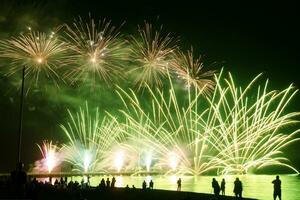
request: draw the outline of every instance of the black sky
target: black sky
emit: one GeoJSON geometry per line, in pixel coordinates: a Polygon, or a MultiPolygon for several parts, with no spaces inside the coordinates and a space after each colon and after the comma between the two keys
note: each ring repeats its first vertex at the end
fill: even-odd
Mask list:
{"type": "MultiPolygon", "coordinates": [[[[300,49],[299,12],[296,2],[284,2],[276,3],[272,2],[262,3],[251,1],[251,3],[243,3],[231,2],[221,3],[217,1],[136,1],[73,1],[69,0],[29,1],[16,1],[0,0],[0,36],[6,36],[22,28],[26,27],[27,23],[37,27],[45,27],[49,24],[53,26],[63,22],[69,22],[78,15],[87,16],[89,12],[96,18],[109,18],[116,24],[126,21],[123,29],[129,32],[135,29],[138,24],[142,24],[144,20],[156,22],[164,25],[165,30],[180,38],[183,48],[189,48],[192,44],[196,52],[203,55],[208,63],[216,62],[219,69],[223,67],[234,74],[238,80],[249,81],[258,73],[263,72],[265,78],[269,78],[271,82],[271,87],[281,89],[293,82],[299,89],[300,85],[299,73],[300,69],[300,62],[299,57],[300,49]]],[[[6,171],[13,166],[13,162],[8,162],[7,166],[2,164],[2,156],[6,159],[10,157],[5,150],[7,146],[3,143],[13,144],[12,137],[7,138],[4,134],[0,133],[1,142],[0,153],[0,171],[6,171]]],[[[289,149],[292,161],[296,162],[298,170],[300,170],[300,159],[297,154],[299,143],[289,149]]],[[[300,111],[299,93],[293,103],[293,110],[300,111]]],[[[14,120],[12,116],[5,116],[1,113],[1,124],[14,120]]],[[[4,131],[14,132],[16,128],[4,131]]]]}

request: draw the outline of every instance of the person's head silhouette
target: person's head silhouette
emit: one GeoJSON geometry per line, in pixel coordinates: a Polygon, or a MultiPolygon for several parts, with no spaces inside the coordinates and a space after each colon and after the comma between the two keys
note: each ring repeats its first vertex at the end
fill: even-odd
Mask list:
{"type": "Polygon", "coordinates": [[[19,171],[23,170],[24,166],[25,165],[21,162],[18,162],[17,167],[17,168],[19,171]]]}
{"type": "Polygon", "coordinates": [[[279,176],[277,174],[276,179],[279,180],[279,176]]]}

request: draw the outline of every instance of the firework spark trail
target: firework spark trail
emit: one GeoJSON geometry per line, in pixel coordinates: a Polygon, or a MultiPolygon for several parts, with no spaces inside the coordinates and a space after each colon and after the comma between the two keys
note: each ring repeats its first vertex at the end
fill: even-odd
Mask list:
{"type": "Polygon", "coordinates": [[[195,58],[193,54],[193,48],[190,48],[192,49],[186,52],[188,53],[184,53],[181,51],[177,51],[175,57],[170,64],[172,66],[172,70],[179,79],[183,80],[184,83],[186,87],[198,87],[201,91],[202,89],[204,95],[208,95],[213,92],[215,83],[214,82],[214,74],[217,72],[213,70],[204,71],[204,65],[202,61],[201,62],[201,57],[195,58]]]}
{"type": "Polygon", "coordinates": [[[0,41],[0,57],[6,59],[8,64],[8,71],[7,75],[12,75],[22,70],[25,65],[26,69],[26,73],[25,75],[31,83],[37,84],[41,74],[50,79],[58,86],[57,80],[61,79],[60,74],[58,71],[60,68],[65,66],[68,62],[67,52],[67,48],[66,44],[53,34],[49,35],[45,33],[39,32],[31,32],[22,34],[16,37],[12,37],[9,39],[0,41]]]}
{"type": "Polygon", "coordinates": [[[300,139],[294,136],[299,133],[299,129],[290,133],[282,133],[283,128],[288,125],[292,125],[298,122],[295,118],[299,116],[300,112],[294,112],[285,114],[286,107],[297,91],[291,86],[281,91],[268,91],[268,80],[262,88],[258,85],[256,94],[251,93],[255,84],[260,76],[255,77],[245,89],[239,88],[236,85],[230,73],[229,78],[223,80],[223,74],[216,78],[217,85],[213,96],[209,101],[209,110],[202,120],[206,129],[210,130],[210,143],[217,151],[215,159],[222,163],[222,168],[221,173],[247,173],[249,170],[258,169],[265,166],[274,165],[280,165],[288,167],[297,172],[297,170],[288,164],[286,159],[282,154],[281,150],[291,143],[300,139]]]}
{"type": "Polygon", "coordinates": [[[37,168],[38,171],[43,171],[46,169],[48,173],[51,173],[53,169],[59,165],[62,161],[58,155],[59,150],[58,146],[52,143],[52,141],[49,142],[45,141],[44,141],[41,147],[38,143],[37,145],[40,150],[41,154],[42,152],[43,160],[38,164],[42,163],[42,166],[37,166],[38,170],[37,168]]]}
{"type": "Polygon", "coordinates": [[[142,89],[147,85],[151,86],[153,85],[162,86],[162,78],[167,76],[167,68],[169,67],[169,63],[173,58],[173,51],[177,48],[175,40],[169,34],[163,35],[162,32],[162,28],[156,31],[151,24],[145,23],[144,27],[139,27],[138,32],[140,34],[136,37],[131,35],[130,43],[130,47],[131,51],[130,58],[134,63],[134,67],[128,72],[136,77],[134,82],[138,89],[142,89]]]}
{"type": "Polygon", "coordinates": [[[66,29],[64,33],[64,37],[72,53],[71,59],[73,64],[70,69],[64,75],[71,80],[71,84],[77,81],[90,81],[91,78],[94,84],[97,79],[100,79],[107,83],[112,81],[117,77],[122,77],[123,68],[123,64],[127,57],[126,47],[124,48],[125,41],[122,39],[118,28],[112,25],[111,21],[105,20],[99,21],[98,23],[90,17],[86,23],[81,17],[72,24],[70,25],[66,25],[66,29]]]}
{"type": "Polygon", "coordinates": [[[73,114],[69,111],[70,120],[65,127],[65,125],[61,125],[62,130],[66,135],[70,143],[63,146],[62,150],[66,155],[66,160],[74,166],[74,170],[86,172],[91,171],[104,171],[108,170],[111,166],[106,162],[107,157],[111,156],[111,152],[114,147],[119,145],[120,141],[124,141],[122,137],[119,124],[112,118],[105,118],[101,120],[100,119],[98,108],[96,110],[95,114],[91,115],[88,108],[87,103],[84,110],[81,107],[79,113],[73,114]]]}

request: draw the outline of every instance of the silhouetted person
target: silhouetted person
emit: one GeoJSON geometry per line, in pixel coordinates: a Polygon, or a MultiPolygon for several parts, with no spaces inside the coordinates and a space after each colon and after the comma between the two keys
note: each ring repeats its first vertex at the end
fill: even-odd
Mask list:
{"type": "Polygon", "coordinates": [[[145,190],[147,186],[145,179],[142,184],[142,189],[145,190]]]}
{"type": "Polygon", "coordinates": [[[177,191],[181,191],[181,179],[180,177],[177,181],[177,191]]]}
{"type": "Polygon", "coordinates": [[[225,195],[225,187],[226,183],[224,177],[221,182],[221,194],[224,195],[225,195]]]}
{"type": "Polygon", "coordinates": [[[281,179],[280,181],[279,176],[276,176],[276,179],[272,181],[274,188],[273,196],[274,200],[276,200],[276,199],[278,195],[279,200],[281,200],[281,179]]]}
{"type": "Polygon", "coordinates": [[[154,182],[151,180],[149,184],[149,188],[152,189],[154,188],[154,182]]]}
{"type": "Polygon", "coordinates": [[[111,188],[114,188],[115,186],[116,181],[115,177],[113,177],[111,183],[111,188]]]}
{"type": "Polygon", "coordinates": [[[110,182],[109,178],[107,178],[106,183],[106,187],[109,188],[110,186],[110,182]]]}
{"type": "Polygon", "coordinates": [[[134,184],[133,186],[132,184],[132,189],[136,189],[134,184]]]}
{"type": "Polygon", "coordinates": [[[87,179],[87,186],[90,186],[90,176],[88,174],[87,179]]]}
{"type": "Polygon", "coordinates": [[[59,183],[58,179],[56,179],[54,183],[55,186],[58,187],[59,183]]]}
{"type": "Polygon", "coordinates": [[[84,187],[84,178],[82,178],[81,181],[81,186],[84,187]]]}
{"type": "Polygon", "coordinates": [[[218,182],[217,182],[215,178],[213,178],[212,181],[212,187],[214,191],[214,194],[217,196],[219,196],[220,191],[220,187],[218,182]]]}
{"type": "Polygon", "coordinates": [[[16,196],[20,198],[24,198],[25,196],[26,185],[27,179],[27,173],[23,170],[24,164],[21,162],[17,164],[17,169],[12,172],[11,173],[11,177],[13,185],[14,185],[15,191],[16,196]]]}
{"type": "Polygon", "coordinates": [[[100,189],[104,189],[106,185],[105,186],[105,182],[104,178],[102,178],[99,185],[100,189]]]}
{"type": "Polygon", "coordinates": [[[243,191],[242,182],[238,179],[240,178],[236,178],[236,180],[234,182],[234,188],[233,193],[234,191],[235,197],[236,197],[241,199],[242,197],[242,189],[243,191]]]}

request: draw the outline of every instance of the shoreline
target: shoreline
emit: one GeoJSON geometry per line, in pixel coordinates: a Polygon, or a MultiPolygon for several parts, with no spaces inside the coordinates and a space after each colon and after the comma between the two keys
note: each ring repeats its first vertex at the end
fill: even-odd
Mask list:
{"type": "MultiPolygon", "coordinates": [[[[86,189],[71,190],[67,189],[59,189],[52,186],[50,187],[42,187],[35,190],[34,193],[30,193],[30,199],[39,199],[48,200],[54,199],[58,200],[63,199],[74,199],[78,200],[91,199],[102,199],[121,200],[138,200],[142,199],[149,200],[208,200],[233,200],[237,198],[231,196],[216,196],[212,194],[200,193],[181,191],[176,191],[156,189],[147,189],[145,190],[137,188],[117,188],[101,189],[97,187],[90,187],[86,189]]],[[[14,198],[14,196],[10,194],[6,191],[1,188],[0,193],[0,199],[7,198],[14,198]]],[[[257,200],[252,198],[242,198],[245,200],[257,200]]]]}

